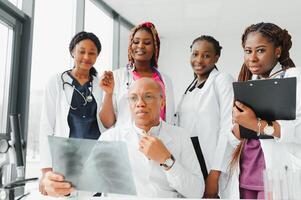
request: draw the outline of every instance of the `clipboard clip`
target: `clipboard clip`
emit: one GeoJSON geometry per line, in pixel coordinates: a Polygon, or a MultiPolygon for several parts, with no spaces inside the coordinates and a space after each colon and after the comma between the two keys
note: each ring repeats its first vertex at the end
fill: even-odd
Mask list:
{"type": "MultiPolygon", "coordinates": [[[[251,87],[255,85],[253,83],[249,83],[250,88],[251,87]]],[[[278,81],[274,81],[274,84],[277,85],[278,83],[278,81]]]]}

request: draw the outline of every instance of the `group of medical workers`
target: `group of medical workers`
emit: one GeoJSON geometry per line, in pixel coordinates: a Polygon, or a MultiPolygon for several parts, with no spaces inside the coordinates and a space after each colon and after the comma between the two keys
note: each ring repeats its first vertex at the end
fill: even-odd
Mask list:
{"type": "Polygon", "coordinates": [[[40,124],[41,176],[39,187],[40,192],[45,195],[67,198],[75,194],[84,193],[89,196],[109,195],[111,194],[89,193],[76,190],[71,183],[65,180],[63,174],[59,174],[52,170],[51,157],[47,136],[51,135],[70,138],[78,138],[97,139],[101,141],[124,141],[127,145],[130,163],[138,197],[203,198],[264,199],[263,170],[268,169],[280,169],[284,168],[301,169],[301,71],[296,67],[290,57],[289,51],[292,45],[291,36],[287,31],[272,23],[261,23],[253,24],[246,28],[241,39],[244,57],[237,81],[244,82],[251,80],[293,77],[297,77],[296,94],[296,119],[270,121],[259,118],[251,108],[238,101],[234,101],[232,84],[235,80],[231,75],[221,72],[217,64],[223,48],[213,36],[202,35],[194,40],[190,47],[190,63],[194,73],[194,77],[177,106],[174,102],[172,82],[168,76],[160,71],[158,64],[160,49],[160,39],[154,24],[146,22],[133,28],[129,40],[127,66],[98,75],[94,65],[102,49],[100,41],[92,32],[79,32],[71,40],[69,50],[74,62],[73,68],[62,73],[58,73],[49,80],[46,86],[40,124]],[[271,135],[270,139],[241,139],[239,125],[264,135],[271,135]],[[192,142],[191,137],[197,137],[201,151],[197,153],[192,142]]]}

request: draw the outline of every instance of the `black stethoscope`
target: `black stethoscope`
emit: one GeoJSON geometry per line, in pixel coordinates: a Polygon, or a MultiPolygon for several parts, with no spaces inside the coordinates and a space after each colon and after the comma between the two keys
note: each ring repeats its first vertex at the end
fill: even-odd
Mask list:
{"type": "MultiPolygon", "coordinates": [[[[189,90],[191,92],[196,86],[198,82],[197,77],[196,75],[195,75],[193,80],[186,89],[182,96],[178,105],[176,111],[174,115],[175,120],[174,121],[174,125],[179,125],[179,121],[180,121],[179,115],[180,109],[183,103],[185,96],[189,90]]],[[[208,76],[209,78],[209,75],[212,71],[214,69],[218,70],[216,66],[214,66],[214,68],[209,72],[208,76]]]]}
{"type": "MultiPolygon", "coordinates": [[[[74,91],[75,91],[83,98],[83,102],[85,102],[81,105],[86,106],[88,102],[89,103],[93,101],[92,90],[93,92],[93,86],[92,81],[93,79],[90,80],[89,87],[89,91],[90,91],[89,95],[85,97],[74,85],[66,81],[64,81],[64,77],[63,79],[64,74],[68,73],[71,70],[67,70],[65,71],[61,74],[61,77],[63,89],[65,92],[65,85],[68,85],[74,89],[74,91]]],[[[70,107],[72,110],[76,110],[77,108],[78,107],[74,107],[70,104],[72,103],[69,103],[70,107]]]]}
{"type": "MultiPolygon", "coordinates": [[[[126,67],[127,69],[127,76],[126,87],[128,90],[131,82],[130,81],[130,71],[134,71],[135,69],[135,67],[129,64],[128,63],[126,67]]],[[[158,75],[163,84],[164,84],[164,82],[159,71],[154,67],[152,67],[152,70],[156,72],[157,72],[158,75]]]]}
{"type": "Polygon", "coordinates": [[[195,76],[193,80],[186,89],[184,93],[185,96],[190,89],[195,87],[197,83],[197,76],[195,76]]]}
{"type": "Polygon", "coordinates": [[[180,100],[179,104],[178,105],[175,113],[174,114],[174,125],[177,126],[179,125],[180,119],[179,115],[180,109],[183,103],[185,95],[186,95],[189,90],[190,92],[190,89],[196,86],[197,82],[197,76],[195,76],[193,80],[186,89],[180,100]]]}
{"type": "MultiPolygon", "coordinates": [[[[197,76],[195,75],[193,80],[186,89],[183,95],[184,97],[186,95],[189,90],[191,92],[196,86],[198,82],[197,80],[197,76]]],[[[209,78],[209,74],[213,71],[212,70],[215,69],[218,71],[218,69],[215,65],[213,69],[208,72],[208,76],[209,78]]]]}

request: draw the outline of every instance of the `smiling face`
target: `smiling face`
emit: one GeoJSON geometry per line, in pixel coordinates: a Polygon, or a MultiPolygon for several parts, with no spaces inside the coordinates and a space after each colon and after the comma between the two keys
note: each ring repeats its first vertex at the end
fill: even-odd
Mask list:
{"type": "Polygon", "coordinates": [[[217,55],[215,50],[213,44],[205,40],[199,40],[194,43],[191,50],[192,51],[190,59],[191,65],[195,74],[200,78],[207,76],[208,72],[210,72],[214,67],[217,61],[218,61],[219,55],[217,55]]]}
{"type": "Polygon", "coordinates": [[[130,108],[133,119],[137,127],[144,129],[149,129],[153,126],[158,125],[160,118],[160,110],[164,105],[164,101],[162,97],[162,93],[160,85],[150,78],[142,78],[135,81],[131,87],[128,94],[129,98],[130,108]]]}
{"type": "Polygon", "coordinates": [[[72,51],[72,56],[74,59],[74,63],[76,68],[83,70],[88,71],[92,68],[95,63],[98,56],[98,53],[97,48],[94,42],[88,38],[77,43],[72,51]]]}
{"type": "Polygon", "coordinates": [[[133,38],[131,46],[131,54],[134,60],[134,62],[150,62],[154,54],[154,43],[153,38],[151,34],[145,30],[141,29],[136,32],[133,38]]]}
{"type": "Polygon", "coordinates": [[[275,47],[274,43],[271,42],[265,37],[260,33],[256,32],[252,32],[250,33],[249,33],[245,41],[244,50],[244,62],[247,67],[251,72],[253,74],[258,75],[264,77],[268,77],[271,71],[277,63],[278,58],[281,54],[281,48],[279,47],[275,47]]]}

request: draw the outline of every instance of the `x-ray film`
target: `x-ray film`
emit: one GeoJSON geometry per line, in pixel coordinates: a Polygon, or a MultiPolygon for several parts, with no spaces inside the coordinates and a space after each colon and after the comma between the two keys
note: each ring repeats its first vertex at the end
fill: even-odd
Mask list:
{"type": "Polygon", "coordinates": [[[65,138],[52,136],[48,136],[49,143],[52,157],[53,171],[64,175],[66,181],[71,182],[74,187],[78,190],[107,193],[125,194],[134,195],[136,194],[136,190],[129,161],[127,147],[124,142],[109,142],[85,139],[65,138]]]}

